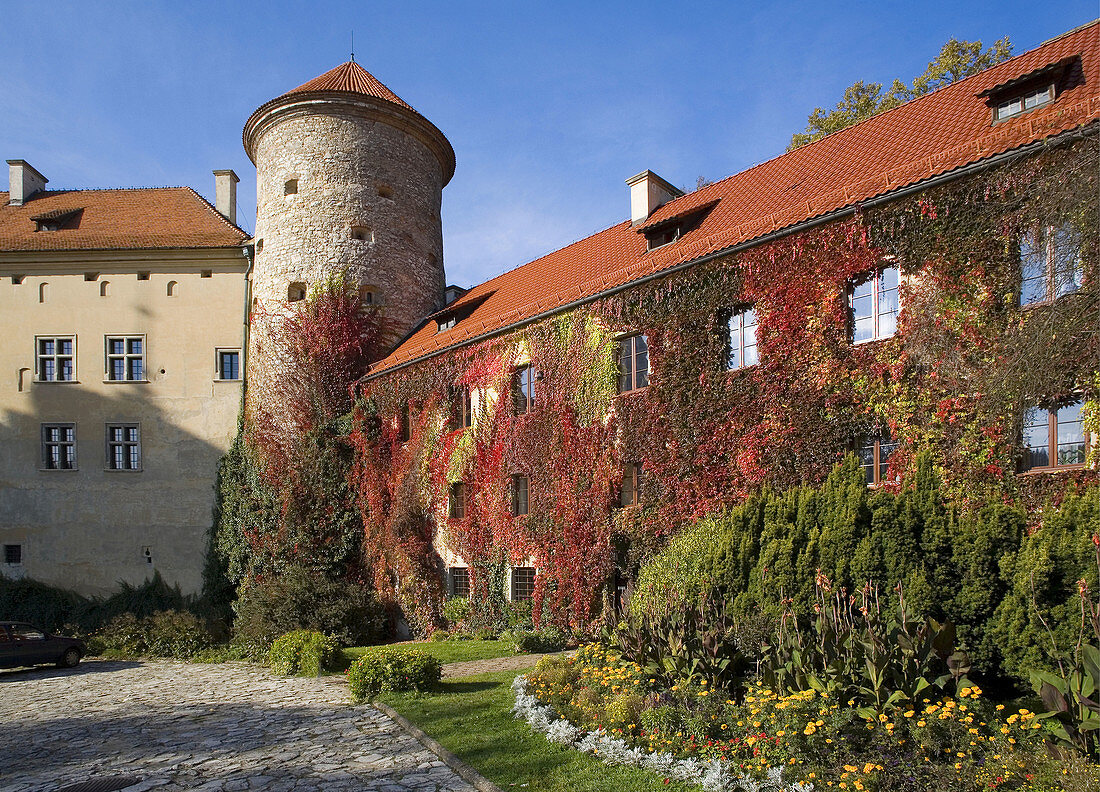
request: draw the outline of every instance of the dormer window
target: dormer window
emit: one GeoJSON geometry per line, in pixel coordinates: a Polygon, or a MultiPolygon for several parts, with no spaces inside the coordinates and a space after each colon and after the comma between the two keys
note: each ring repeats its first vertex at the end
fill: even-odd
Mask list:
{"type": "Polygon", "coordinates": [[[437,322],[437,332],[443,332],[456,326],[457,320],[457,315],[453,313],[440,318],[437,322]]]}
{"type": "Polygon", "coordinates": [[[1037,90],[1031,91],[1024,95],[1015,97],[999,104],[994,107],[994,122],[1007,119],[1050,102],[1054,100],[1055,93],[1053,83],[1037,90]]]}
{"type": "Polygon", "coordinates": [[[82,209],[58,209],[29,218],[36,224],[35,232],[50,232],[57,231],[67,228],[78,228],[80,216],[82,213],[82,209]]]}
{"type": "Polygon", "coordinates": [[[1072,55],[981,91],[978,96],[984,98],[992,111],[992,119],[994,124],[1013,118],[1053,102],[1060,92],[1073,87],[1080,79],[1080,55],[1072,55]]]}
{"type": "Polygon", "coordinates": [[[672,243],[678,240],[681,234],[681,226],[678,224],[670,226],[663,227],[647,234],[647,249],[652,250],[672,243]]]}

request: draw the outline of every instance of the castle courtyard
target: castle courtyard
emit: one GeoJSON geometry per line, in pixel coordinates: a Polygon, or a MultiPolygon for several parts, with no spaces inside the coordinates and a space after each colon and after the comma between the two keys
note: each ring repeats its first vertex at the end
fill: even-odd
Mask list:
{"type": "Polygon", "coordinates": [[[271,792],[374,790],[381,792],[471,792],[475,789],[387,715],[369,705],[348,705],[348,690],[340,677],[279,679],[262,668],[243,664],[195,664],[161,661],[127,662],[91,661],[69,670],[0,671],[0,785],[7,792],[36,792],[86,784],[88,790],[243,792],[262,789],[271,792]]]}

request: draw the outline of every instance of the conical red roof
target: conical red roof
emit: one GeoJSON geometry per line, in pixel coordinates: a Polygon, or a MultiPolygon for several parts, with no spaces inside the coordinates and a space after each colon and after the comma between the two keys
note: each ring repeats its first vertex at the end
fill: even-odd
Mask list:
{"type": "Polygon", "coordinates": [[[410,110],[414,109],[395,94],[381,82],[354,61],[348,61],[287,92],[284,96],[299,93],[323,91],[339,91],[364,94],[393,103],[410,110]]]}

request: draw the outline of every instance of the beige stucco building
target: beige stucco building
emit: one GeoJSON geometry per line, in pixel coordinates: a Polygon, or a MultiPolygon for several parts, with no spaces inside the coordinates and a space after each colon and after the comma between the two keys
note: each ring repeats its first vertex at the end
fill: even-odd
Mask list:
{"type": "Polygon", "coordinates": [[[216,463],[236,433],[244,366],[246,282],[251,250],[247,234],[235,225],[235,173],[216,171],[217,210],[190,188],[49,191],[44,177],[23,160],[9,160],[10,190],[0,200],[0,574],[37,580],[91,594],[114,592],[120,580],[138,584],[156,572],[188,593],[200,590],[206,533],[210,526],[216,463]]]}

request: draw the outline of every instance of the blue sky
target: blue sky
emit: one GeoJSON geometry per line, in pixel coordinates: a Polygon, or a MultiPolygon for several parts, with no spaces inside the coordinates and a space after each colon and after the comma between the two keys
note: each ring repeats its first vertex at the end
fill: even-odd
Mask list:
{"type": "Polygon", "coordinates": [[[988,43],[1008,35],[1018,54],[1097,16],[1096,0],[1061,0],[1038,8],[1034,2],[809,3],[389,2],[73,2],[25,3],[1,0],[0,156],[26,159],[49,177],[51,188],[188,185],[213,198],[213,169],[232,167],[240,176],[239,212],[244,228],[253,230],[255,172],[241,145],[241,127],[255,107],[348,59],[350,33],[354,28],[357,61],[442,129],[456,150],[458,171],[442,197],[447,280],[468,286],[627,218],[629,207],[625,179],[646,168],[689,190],[700,175],[715,181],[781,153],[815,106],[832,106],[852,81],[912,80],[951,36],[988,43]]]}

